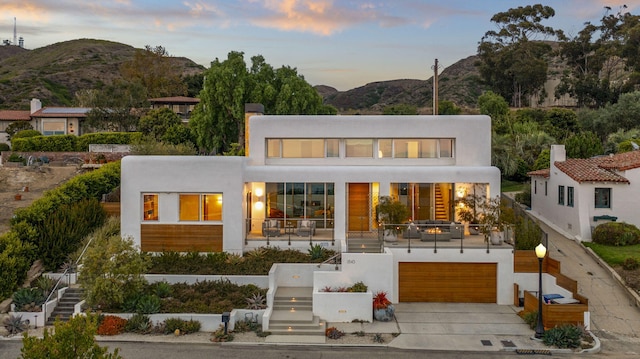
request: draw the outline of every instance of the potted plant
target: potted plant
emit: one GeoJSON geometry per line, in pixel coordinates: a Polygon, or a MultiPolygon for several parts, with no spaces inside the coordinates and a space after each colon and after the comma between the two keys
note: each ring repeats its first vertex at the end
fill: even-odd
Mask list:
{"type": "Polygon", "coordinates": [[[397,240],[397,234],[401,232],[400,224],[404,223],[410,216],[410,211],[403,203],[390,196],[382,196],[379,201],[376,207],[376,220],[383,225],[384,235],[384,240],[397,240]]]}
{"type": "Polygon", "coordinates": [[[507,223],[506,219],[507,211],[503,210],[502,202],[499,196],[485,200],[481,202],[480,207],[482,211],[480,217],[480,222],[482,225],[481,230],[485,237],[485,240],[490,240],[492,244],[499,244],[503,242],[504,238],[504,231],[507,223]]]}
{"type": "Polygon", "coordinates": [[[379,291],[374,294],[373,301],[373,309],[374,319],[381,321],[389,321],[393,319],[395,308],[387,297],[387,293],[383,291],[379,291]]]}
{"type": "Polygon", "coordinates": [[[479,233],[480,229],[480,220],[478,216],[478,210],[482,201],[482,197],[472,194],[463,197],[455,200],[457,215],[459,220],[468,224],[468,228],[469,234],[475,235],[479,233]]]}

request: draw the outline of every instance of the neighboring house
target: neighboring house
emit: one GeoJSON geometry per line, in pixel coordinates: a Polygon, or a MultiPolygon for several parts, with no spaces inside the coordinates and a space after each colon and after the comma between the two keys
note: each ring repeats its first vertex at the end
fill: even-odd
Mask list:
{"type": "Polygon", "coordinates": [[[199,98],[188,97],[182,96],[177,96],[173,97],[153,98],[148,100],[150,103],[152,109],[165,108],[169,108],[174,112],[179,115],[184,123],[188,123],[191,113],[194,109],[196,105],[200,102],[199,98]]]}
{"type": "Polygon", "coordinates": [[[37,99],[31,99],[31,117],[34,124],[34,129],[40,131],[44,136],[55,135],[63,135],[67,134],[79,136],[83,134],[81,128],[82,123],[86,117],[91,108],[81,107],[42,107],[41,101],[37,99]]]}
{"type": "Polygon", "coordinates": [[[8,136],[6,130],[9,125],[14,122],[29,122],[33,127],[34,124],[30,115],[30,111],[8,110],[0,110],[0,143],[9,143],[8,136]]]}
{"type": "Polygon", "coordinates": [[[343,253],[342,273],[361,273],[377,288],[388,291],[394,301],[424,301],[435,292],[426,290],[425,286],[442,285],[449,288],[434,294],[455,290],[465,292],[450,301],[513,303],[514,279],[512,246],[504,245],[489,251],[480,238],[478,248],[460,248],[460,239],[451,239],[452,248],[397,248],[390,244],[377,253],[365,254],[359,260],[344,260],[351,242],[362,235],[373,234],[374,241],[378,241],[375,209],[379,196],[392,195],[408,205],[413,220],[439,220],[447,226],[456,219],[454,198],[473,193],[494,197],[500,195],[500,171],[491,165],[491,119],[486,116],[263,116],[261,105],[247,104],[245,157],[225,156],[128,156],[122,159],[121,192],[121,234],[130,238],[144,251],[216,252],[223,251],[240,254],[257,246],[277,242],[279,246],[287,246],[287,238],[293,236],[305,251],[311,242],[332,248],[343,253]],[[432,274],[435,267],[444,275],[432,274]],[[302,231],[312,221],[313,228],[302,231]]]}
{"type": "Polygon", "coordinates": [[[640,227],[640,217],[637,212],[640,189],[640,151],[635,151],[586,159],[578,159],[566,158],[565,145],[552,145],[551,149],[550,168],[531,172],[531,211],[581,241],[590,241],[593,228],[602,223],[609,221],[627,222],[640,227]]]}

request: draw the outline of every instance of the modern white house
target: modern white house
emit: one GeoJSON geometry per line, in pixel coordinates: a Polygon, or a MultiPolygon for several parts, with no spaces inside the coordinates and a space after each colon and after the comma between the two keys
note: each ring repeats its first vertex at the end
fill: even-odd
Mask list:
{"type": "Polygon", "coordinates": [[[564,145],[551,145],[550,168],[531,172],[531,212],[581,241],[591,241],[592,230],[598,225],[610,221],[626,222],[640,227],[640,217],[637,212],[637,203],[640,190],[640,150],[585,159],[577,159],[567,158],[564,145]]]}

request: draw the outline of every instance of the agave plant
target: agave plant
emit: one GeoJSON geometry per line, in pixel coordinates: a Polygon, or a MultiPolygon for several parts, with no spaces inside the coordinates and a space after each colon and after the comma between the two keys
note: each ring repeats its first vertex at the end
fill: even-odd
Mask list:
{"type": "Polygon", "coordinates": [[[31,309],[32,312],[34,307],[39,311],[40,306],[43,304],[46,298],[42,290],[38,288],[20,288],[14,293],[13,298],[13,302],[15,306],[15,311],[30,311],[26,309],[31,309]]]}
{"type": "Polygon", "coordinates": [[[141,297],[137,303],[136,308],[137,312],[143,314],[154,314],[159,312],[161,308],[161,301],[159,297],[155,295],[146,295],[141,297]]]}
{"type": "Polygon", "coordinates": [[[10,317],[5,318],[3,324],[5,328],[9,333],[11,335],[17,334],[22,332],[28,329],[29,321],[27,320],[23,320],[21,315],[17,316],[13,315],[8,316],[10,317]]]}
{"type": "Polygon", "coordinates": [[[254,293],[251,297],[247,298],[246,299],[247,305],[247,309],[251,309],[256,310],[265,309],[266,307],[266,300],[265,296],[259,293],[254,293]]]}

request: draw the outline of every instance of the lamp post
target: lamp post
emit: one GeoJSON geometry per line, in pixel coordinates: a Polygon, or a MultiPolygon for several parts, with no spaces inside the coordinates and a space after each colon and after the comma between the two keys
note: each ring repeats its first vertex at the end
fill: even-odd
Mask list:
{"type": "Polygon", "coordinates": [[[543,299],[542,290],[542,266],[543,260],[546,255],[546,247],[541,243],[535,248],[535,252],[539,262],[539,280],[538,303],[538,309],[537,324],[535,330],[535,339],[542,339],[544,334],[544,330],[542,314],[542,303],[543,299]]]}

